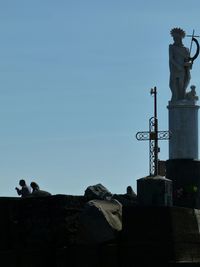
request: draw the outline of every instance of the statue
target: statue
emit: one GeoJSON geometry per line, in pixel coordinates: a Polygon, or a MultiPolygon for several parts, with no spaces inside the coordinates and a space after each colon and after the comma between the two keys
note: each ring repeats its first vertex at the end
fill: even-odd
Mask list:
{"type": "Polygon", "coordinates": [[[192,67],[194,59],[196,59],[199,53],[199,46],[198,42],[194,37],[194,31],[192,36],[192,41],[196,41],[195,42],[197,46],[197,50],[195,56],[191,58],[189,49],[184,46],[182,42],[182,40],[185,36],[185,31],[180,28],[173,28],[170,33],[173,38],[174,42],[174,43],[169,45],[169,59],[170,77],[169,86],[171,90],[172,94],[172,96],[171,101],[175,101],[187,99],[186,96],[186,90],[189,84],[191,76],[190,75],[190,71],[192,67]]]}
{"type": "Polygon", "coordinates": [[[190,86],[191,90],[192,91],[187,92],[186,95],[186,99],[190,101],[197,101],[198,100],[198,96],[196,94],[196,89],[195,91],[196,87],[197,86],[192,85],[190,86]]]}

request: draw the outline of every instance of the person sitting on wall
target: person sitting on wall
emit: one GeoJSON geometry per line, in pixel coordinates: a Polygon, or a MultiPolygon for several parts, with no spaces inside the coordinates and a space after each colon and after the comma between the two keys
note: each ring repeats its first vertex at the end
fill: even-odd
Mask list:
{"type": "Polygon", "coordinates": [[[21,189],[20,189],[17,187],[15,187],[15,190],[18,192],[16,193],[22,197],[27,197],[31,194],[31,190],[29,186],[27,186],[25,180],[21,179],[19,182],[19,184],[21,187],[21,189]]]}
{"type": "Polygon", "coordinates": [[[31,185],[32,191],[33,194],[34,192],[40,190],[39,185],[35,182],[31,182],[30,187],[31,185]]]}
{"type": "Polygon", "coordinates": [[[31,196],[34,197],[38,197],[49,196],[52,194],[48,192],[40,189],[39,185],[35,182],[31,182],[30,187],[31,185],[32,191],[31,196]]]}

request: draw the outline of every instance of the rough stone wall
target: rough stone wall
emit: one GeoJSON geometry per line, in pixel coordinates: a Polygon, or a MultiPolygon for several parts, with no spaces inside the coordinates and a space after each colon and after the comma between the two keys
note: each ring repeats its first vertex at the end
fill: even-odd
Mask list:
{"type": "Polygon", "coordinates": [[[0,262],[2,267],[108,267],[139,267],[144,266],[175,267],[184,265],[184,267],[200,267],[200,236],[199,232],[200,218],[200,211],[188,208],[174,207],[143,207],[127,205],[122,208],[122,231],[120,231],[118,236],[114,241],[98,244],[83,244],[79,234],[80,227],[79,222],[79,216],[88,200],[84,197],[80,196],[73,196],[58,195],[42,198],[23,199],[17,198],[0,198],[0,262]]]}
{"type": "Polygon", "coordinates": [[[79,221],[78,217],[86,201],[84,197],[74,196],[57,195],[53,196],[37,198],[26,198],[22,199],[18,198],[0,198],[0,212],[1,216],[0,223],[0,250],[17,249],[34,249],[40,247],[46,248],[47,247],[55,247],[57,248],[78,242],[77,237],[78,226],[79,221]]]}

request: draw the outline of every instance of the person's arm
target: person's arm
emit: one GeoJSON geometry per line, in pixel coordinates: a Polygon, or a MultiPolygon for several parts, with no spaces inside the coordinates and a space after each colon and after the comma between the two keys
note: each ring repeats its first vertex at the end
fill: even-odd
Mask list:
{"type": "Polygon", "coordinates": [[[18,195],[21,195],[22,194],[22,190],[20,190],[20,189],[16,187],[15,190],[17,191],[18,195]]]}

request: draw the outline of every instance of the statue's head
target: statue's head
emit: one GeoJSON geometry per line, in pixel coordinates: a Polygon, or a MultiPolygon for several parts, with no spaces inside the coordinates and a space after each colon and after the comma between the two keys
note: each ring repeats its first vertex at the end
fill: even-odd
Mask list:
{"type": "Polygon", "coordinates": [[[190,88],[191,88],[191,92],[194,94],[196,94],[196,89],[195,91],[196,87],[195,85],[191,85],[190,88]]]}
{"type": "Polygon", "coordinates": [[[185,37],[185,31],[183,29],[179,28],[173,28],[170,32],[171,36],[174,38],[178,37],[182,39],[183,38],[185,37]]]}

